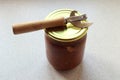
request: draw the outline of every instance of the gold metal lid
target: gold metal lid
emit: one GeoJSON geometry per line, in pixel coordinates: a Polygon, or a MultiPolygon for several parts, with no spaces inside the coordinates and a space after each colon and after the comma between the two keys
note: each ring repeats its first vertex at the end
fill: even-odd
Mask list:
{"type": "MultiPolygon", "coordinates": [[[[66,26],[66,28],[62,29],[57,29],[57,30],[54,28],[49,29],[45,29],[45,31],[48,35],[50,37],[58,41],[65,42],[69,42],[77,40],[83,37],[87,32],[88,28],[79,28],[75,26],[74,27],[71,23],[67,23],[66,26]]],[[[65,17],[65,18],[70,16],[71,11],[74,11],[70,9],[58,9],[60,10],[56,10],[49,14],[46,18],[47,19],[52,19],[60,17],[65,17]]],[[[82,15],[79,13],[74,14],[77,16],[82,15]]]]}

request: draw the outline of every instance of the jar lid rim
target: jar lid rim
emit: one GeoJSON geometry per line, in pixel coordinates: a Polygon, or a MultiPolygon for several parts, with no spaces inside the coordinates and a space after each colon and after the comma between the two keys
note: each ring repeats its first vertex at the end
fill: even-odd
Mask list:
{"type": "MultiPolygon", "coordinates": [[[[69,42],[77,40],[83,37],[87,32],[88,28],[79,28],[75,26],[70,23],[67,23],[66,26],[68,28],[65,29],[57,30],[53,28],[49,29],[45,29],[45,31],[48,35],[49,36],[54,39],[58,41],[67,42],[69,42]]],[[[69,17],[71,11],[74,11],[71,9],[59,9],[57,10],[56,10],[49,14],[46,18],[47,19],[51,19],[61,17],[69,17]]],[[[80,13],[76,13],[76,15],[82,15],[80,13]]]]}

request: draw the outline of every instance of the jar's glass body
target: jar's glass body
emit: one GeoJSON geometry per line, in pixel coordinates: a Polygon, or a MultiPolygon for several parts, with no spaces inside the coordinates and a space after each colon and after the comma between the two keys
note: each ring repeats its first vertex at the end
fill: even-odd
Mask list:
{"type": "Polygon", "coordinates": [[[46,51],[48,60],[55,69],[60,70],[68,70],[72,69],[78,65],[79,64],[80,64],[83,58],[85,46],[87,34],[85,35],[81,38],[77,40],[69,42],[64,42],[58,41],[54,39],[47,35],[49,34],[45,33],[46,47],[46,51]]]}

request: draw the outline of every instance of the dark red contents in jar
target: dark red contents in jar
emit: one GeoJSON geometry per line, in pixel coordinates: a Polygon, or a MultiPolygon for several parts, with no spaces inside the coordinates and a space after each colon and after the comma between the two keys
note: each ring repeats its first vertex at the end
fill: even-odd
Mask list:
{"type": "Polygon", "coordinates": [[[65,42],[57,41],[53,39],[46,34],[45,33],[46,47],[47,56],[48,60],[55,69],[60,70],[69,70],[74,68],[79,64],[80,64],[83,58],[84,51],[86,40],[87,35],[86,35],[80,39],[75,41],[69,42],[65,42]]]}

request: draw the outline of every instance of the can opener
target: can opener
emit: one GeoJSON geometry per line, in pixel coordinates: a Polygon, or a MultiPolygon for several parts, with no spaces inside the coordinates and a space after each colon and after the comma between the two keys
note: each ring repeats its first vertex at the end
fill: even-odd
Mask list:
{"type": "Polygon", "coordinates": [[[18,34],[23,33],[34,31],[42,29],[56,27],[60,27],[64,26],[68,23],[70,23],[75,26],[81,28],[89,27],[92,23],[87,22],[85,20],[87,19],[86,14],[80,15],[81,16],[77,16],[74,14],[78,12],[75,10],[73,10],[72,12],[71,10],[70,17],[66,18],[62,17],[54,19],[49,20],[45,20],[32,22],[27,22],[18,24],[14,24],[13,26],[13,30],[14,34],[18,34]],[[82,22],[83,21],[84,21],[86,22],[82,22]]]}

